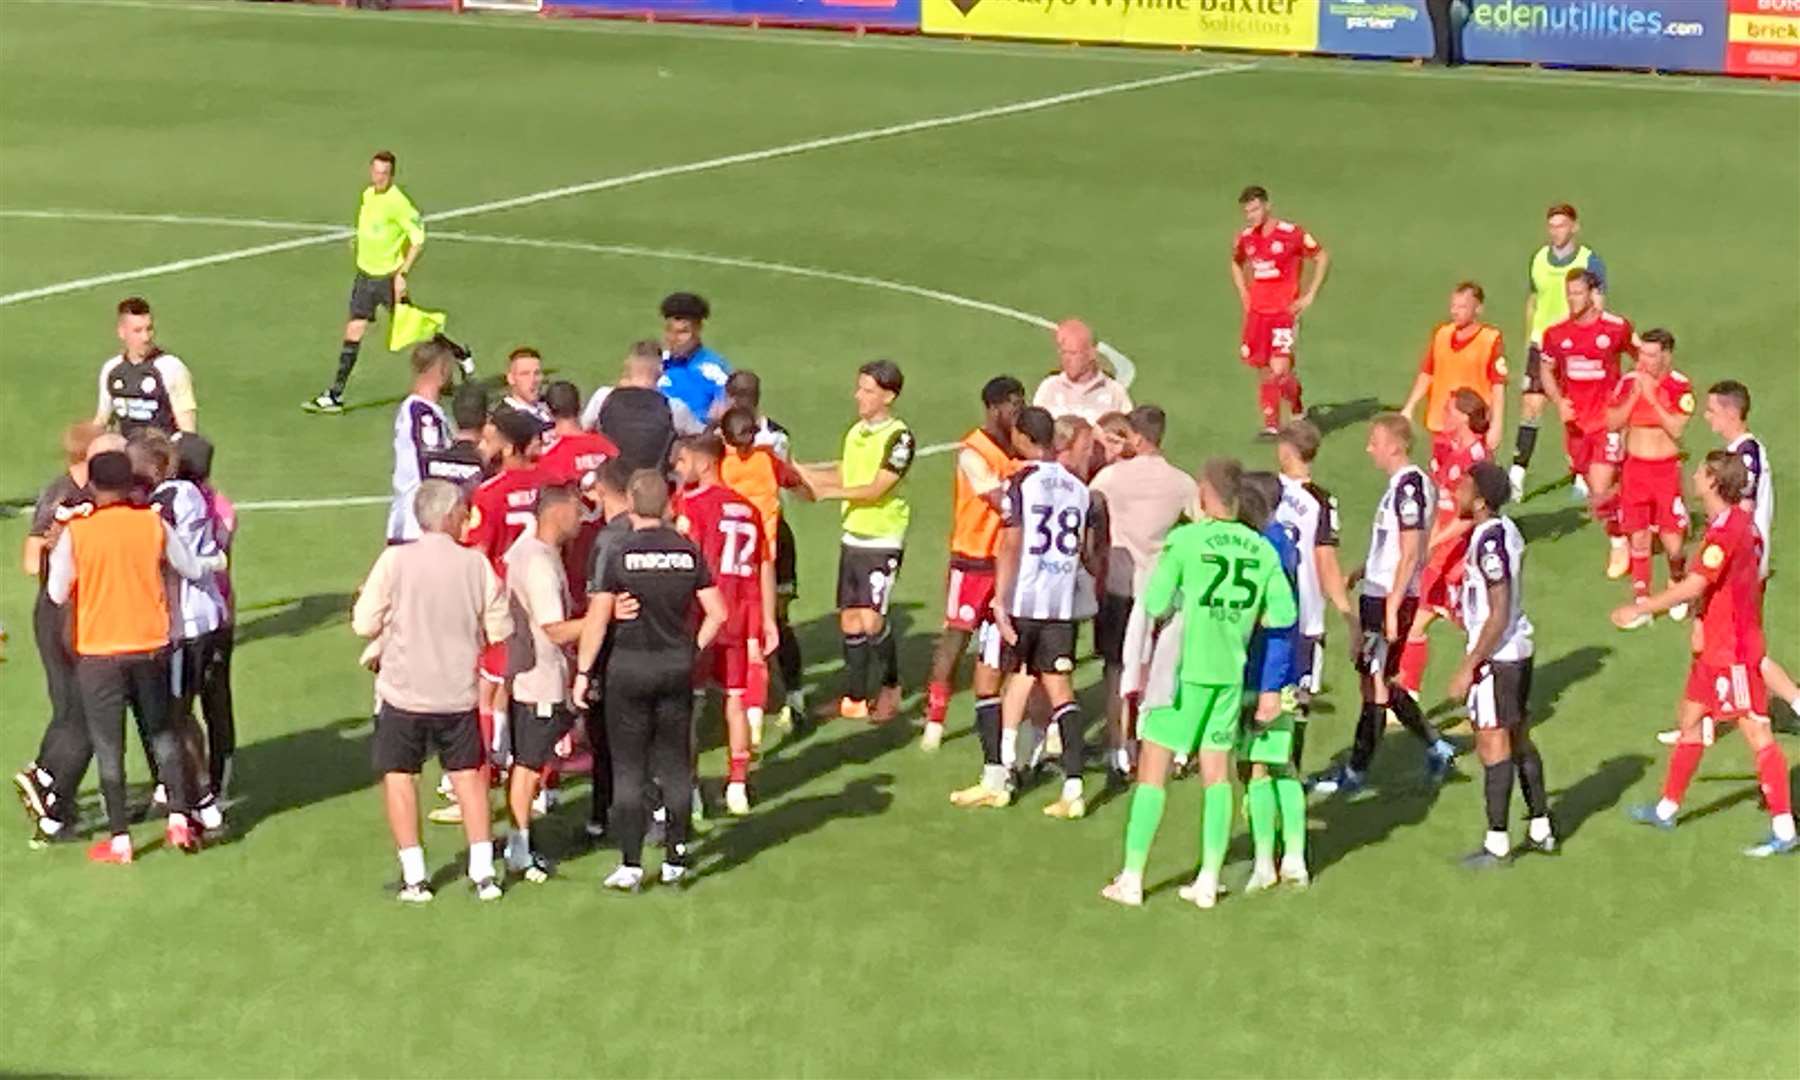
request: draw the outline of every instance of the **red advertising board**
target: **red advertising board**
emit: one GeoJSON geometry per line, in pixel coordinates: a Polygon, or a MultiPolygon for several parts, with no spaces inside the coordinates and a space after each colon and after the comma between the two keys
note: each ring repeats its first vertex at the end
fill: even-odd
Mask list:
{"type": "Polygon", "coordinates": [[[1729,25],[1726,48],[1725,69],[1728,74],[1770,76],[1800,80],[1800,0],[1729,0],[1729,25]]]}

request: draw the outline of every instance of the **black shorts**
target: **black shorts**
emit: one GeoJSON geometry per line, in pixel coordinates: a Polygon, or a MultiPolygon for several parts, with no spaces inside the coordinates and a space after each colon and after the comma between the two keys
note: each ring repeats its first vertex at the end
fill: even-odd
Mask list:
{"type": "Polygon", "coordinates": [[[1523,392],[1529,394],[1544,395],[1546,391],[1542,378],[1542,365],[1543,359],[1540,347],[1534,344],[1528,347],[1523,392]]]}
{"type": "Polygon", "coordinates": [[[778,597],[792,598],[798,595],[797,584],[797,555],[794,535],[788,520],[784,516],[779,519],[776,538],[774,563],[776,592],[778,597]]]}
{"type": "Polygon", "coordinates": [[[1517,730],[1526,725],[1534,662],[1528,658],[1520,661],[1491,661],[1480,666],[1470,690],[1467,701],[1472,726],[1477,730],[1517,730]]]}
{"type": "Polygon", "coordinates": [[[555,744],[572,730],[573,718],[567,706],[562,703],[542,705],[514,700],[509,705],[510,737],[514,762],[526,768],[539,772],[556,757],[555,744]]]}
{"type": "Polygon", "coordinates": [[[1385,623],[1386,597],[1360,597],[1359,610],[1361,637],[1358,647],[1357,669],[1362,675],[1379,676],[1385,680],[1392,680],[1398,676],[1405,636],[1409,631],[1418,608],[1418,598],[1406,597],[1399,608],[1398,621],[1399,637],[1390,641],[1385,636],[1385,623]]]}
{"type": "Polygon", "coordinates": [[[901,565],[903,553],[900,549],[871,548],[845,544],[841,546],[837,591],[837,606],[839,610],[859,608],[876,610],[884,616],[887,612],[893,586],[901,565]]]}
{"type": "Polygon", "coordinates": [[[378,308],[386,307],[392,310],[394,302],[394,275],[372,276],[358,270],[355,275],[349,299],[349,316],[353,319],[367,320],[374,318],[378,308]]]}
{"type": "Polygon", "coordinates": [[[1067,676],[1073,672],[1075,664],[1076,623],[1072,620],[1057,620],[1014,618],[1013,623],[1017,636],[1016,644],[1002,646],[1000,670],[1006,674],[1021,672],[1034,676],[1049,674],[1067,676]]]}
{"type": "Polygon", "coordinates": [[[1098,611],[1094,621],[1094,637],[1095,649],[1105,664],[1123,664],[1124,646],[1133,601],[1131,597],[1112,593],[1103,590],[1099,600],[1098,611]]]}
{"type": "Polygon", "coordinates": [[[435,752],[443,769],[448,773],[478,768],[483,762],[483,747],[475,710],[453,713],[422,713],[398,709],[383,703],[376,717],[374,737],[371,744],[373,765],[378,773],[419,773],[428,755],[435,752]]]}

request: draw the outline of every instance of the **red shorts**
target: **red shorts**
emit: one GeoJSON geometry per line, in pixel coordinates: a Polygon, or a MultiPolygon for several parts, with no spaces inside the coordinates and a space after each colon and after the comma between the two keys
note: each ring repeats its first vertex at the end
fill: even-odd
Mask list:
{"type": "Polygon", "coordinates": [[[509,651],[507,642],[499,642],[484,646],[479,664],[481,677],[489,682],[502,685],[507,681],[509,651]]]}
{"type": "Polygon", "coordinates": [[[743,696],[748,686],[750,665],[748,644],[746,640],[730,641],[717,641],[697,658],[696,685],[713,685],[729,695],[743,696]]]}
{"type": "Polygon", "coordinates": [[[1456,594],[1464,575],[1464,560],[1468,546],[1467,533],[1453,541],[1440,545],[1428,552],[1426,565],[1422,573],[1420,592],[1420,604],[1442,616],[1457,618],[1456,594]]]}
{"type": "Polygon", "coordinates": [[[1576,426],[1565,424],[1565,444],[1572,474],[1584,477],[1593,465],[1620,465],[1624,459],[1622,433],[1602,430],[1586,433],[1576,426]]]}
{"type": "Polygon", "coordinates": [[[1620,491],[1620,512],[1623,529],[1629,533],[1653,529],[1660,533],[1685,533],[1688,523],[1688,514],[1682,496],[1681,466],[1678,458],[1650,459],[1628,457],[1624,462],[1620,491]]]}
{"type": "Polygon", "coordinates": [[[1766,687],[1760,669],[1760,663],[1721,665],[1710,664],[1697,657],[1692,662],[1684,696],[1688,700],[1704,704],[1715,721],[1746,717],[1765,718],[1769,716],[1766,687]]]}
{"type": "Polygon", "coordinates": [[[1263,313],[1247,310],[1244,319],[1241,338],[1240,354],[1242,362],[1251,367],[1263,368],[1268,366],[1271,357],[1293,358],[1298,329],[1295,315],[1289,312],[1263,313]]]}
{"type": "Polygon", "coordinates": [[[952,566],[948,573],[944,620],[944,628],[972,632],[988,619],[996,589],[995,571],[991,569],[963,569],[952,566]]]}

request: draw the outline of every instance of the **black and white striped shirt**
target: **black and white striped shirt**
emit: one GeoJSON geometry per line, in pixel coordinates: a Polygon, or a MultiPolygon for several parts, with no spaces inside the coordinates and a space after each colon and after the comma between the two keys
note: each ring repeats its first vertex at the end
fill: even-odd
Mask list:
{"type": "Polygon", "coordinates": [[[1763,540],[1760,574],[1767,579],[1770,570],[1769,560],[1773,545],[1771,536],[1774,508],[1774,488],[1767,454],[1759,439],[1748,431],[1727,444],[1727,449],[1739,455],[1748,472],[1750,481],[1744,501],[1745,509],[1750,512],[1757,529],[1763,540]]]}
{"type": "Polygon", "coordinates": [[[1339,518],[1336,498],[1310,480],[1302,480],[1283,475],[1281,479],[1281,500],[1274,515],[1293,542],[1299,554],[1297,589],[1300,635],[1307,637],[1320,637],[1325,633],[1325,601],[1316,560],[1316,550],[1320,547],[1337,547],[1339,543],[1339,518]]]}
{"type": "Polygon", "coordinates": [[[1013,617],[1046,620],[1073,620],[1081,559],[1091,514],[1091,500],[1087,486],[1056,461],[1036,461],[1025,466],[1009,480],[1001,508],[1002,527],[1021,529],[1023,538],[1018,551],[1019,564],[1009,611],[1013,617]]]}
{"type": "Polygon", "coordinates": [[[1409,580],[1400,583],[1395,580],[1404,544],[1421,539],[1410,534],[1424,533],[1429,527],[1435,496],[1434,486],[1425,472],[1415,464],[1407,464],[1392,475],[1382,496],[1372,525],[1371,538],[1364,570],[1363,595],[1371,597],[1384,597],[1396,591],[1411,596],[1417,595],[1426,560],[1422,554],[1414,566],[1409,580]]]}

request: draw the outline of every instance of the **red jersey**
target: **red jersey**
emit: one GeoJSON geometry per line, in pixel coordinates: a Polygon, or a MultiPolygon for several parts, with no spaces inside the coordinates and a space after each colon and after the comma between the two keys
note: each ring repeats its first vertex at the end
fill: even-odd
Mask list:
{"type": "Polygon", "coordinates": [[[1317,256],[1322,249],[1314,237],[1298,224],[1281,220],[1271,220],[1267,229],[1245,228],[1237,235],[1232,256],[1234,263],[1247,268],[1250,312],[1268,314],[1286,312],[1299,295],[1301,262],[1305,259],[1317,256]]]}
{"type": "Polygon", "coordinates": [[[1469,443],[1459,448],[1449,436],[1436,436],[1432,442],[1430,469],[1432,480],[1437,492],[1437,509],[1439,518],[1456,515],[1455,489],[1460,480],[1469,473],[1476,464],[1490,459],[1490,452],[1483,438],[1472,434],[1469,443]]]}
{"type": "Polygon", "coordinates": [[[1763,581],[1760,573],[1763,542],[1749,513],[1739,506],[1732,506],[1711,519],[1690,570],[1704,576],[1708,586],[1700,601],[1701,650],[1698,657],[1702,663],[1723,667],[1735,664],[1758,665],[1766,653],[1762,621],[1763,581]]]}
{"type": "Polygon", "coordinates": [[[503,468],[478,486],[471,499],[469,519],[463,543],[485,554],[499,576],[505,578],[504,555],[520,536],[535,528],[535,517],[539,491],[548,479],[534,464],[521,469],[503,468]]]}
{"type": "Polygon", "coordinates": [[[700,548],[727,604],[728,618],[720,639],[730,641],[761,635],[761,571],[764,560],[764,530],[756,507],[728,488],[715,484],[678,492],[675,508],[677,528],[700,548]]]}
{"type": "MultiPolygon", "coordinates": [[[[574,484],[586,495],[597,485],[599,467],[619,454],[617,447],[604,434],[583,431],[554,437],[538,459],[538,469],[545,474],[547,483],[574,484]]],[[[593,499],[583,498],[580,528],[562,550],[566,576],[572,585],[573,600],[570,613],[578,615],[585,611],[587,591],[585,585],[593,544],[605,522],[595,495],[593,499]]]]}
{"type": "Polygon", "coordinates": [[[603,434],[582,431],[571,434],[557,435],[547,444],[537,463],[538,468],[545,474],[547,483],[574,484],[585,489],[597,481],[597,470],[608,460],[619,455],[618,448],[603,434]]]}
{"type": "Polygon", "coordinates": [[[1574,408],[1575,417],[1571,424],[1583,433],[1592,434],[1606,430],[1605,413],[1608,401],[1621,376],[1623,361],[1631,356],[1635,332],[1630,321],[1616,314],[1602,311],[1587,321],[1571,318],[1553,325],[1544,332],[1541,349],[1543,357],[1553,365],[1553,376],[1559,389],[1574,408]]]}
{"type": "MultiPolygon", "coordinates": [[[[1661,429],[1661,420],[1651,402],[1652,397],[1661,404],[1665,412],[1679,416],[1691,416],[1696,404],[1691,381],[1681,372],[1671,369],[1655,385],[1649,394],[1639,394],[1625,422],[1625,427],[1640,427],[1661,429]]],[[[1627,373],[1619,379],[1609,400],[1609,407],[1621,406],[1631,395],[1633,385],[1638,381],[1635,373],[1627,373]]]]}

